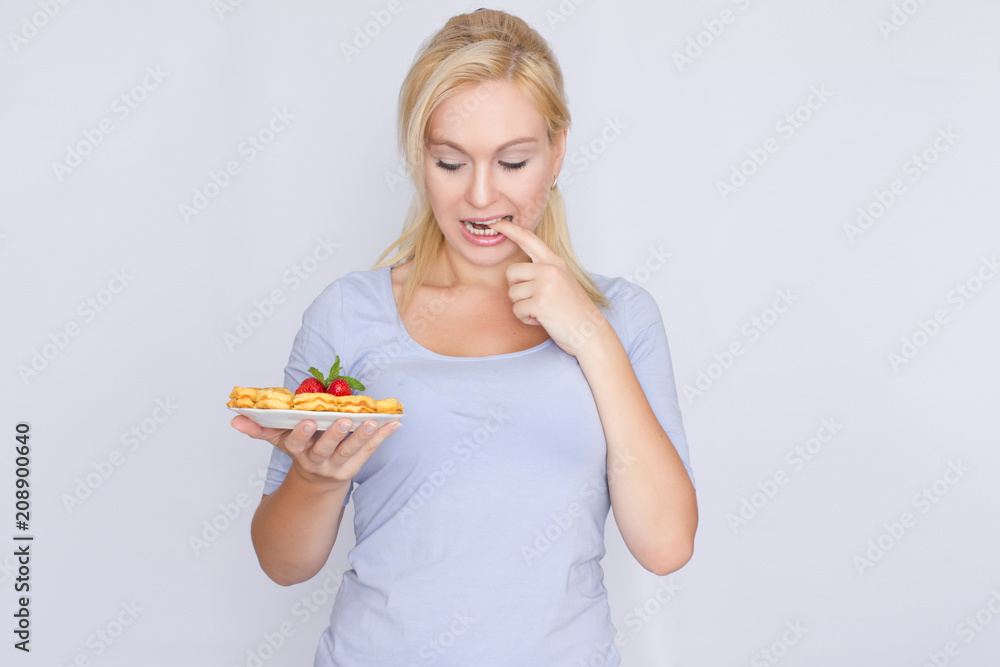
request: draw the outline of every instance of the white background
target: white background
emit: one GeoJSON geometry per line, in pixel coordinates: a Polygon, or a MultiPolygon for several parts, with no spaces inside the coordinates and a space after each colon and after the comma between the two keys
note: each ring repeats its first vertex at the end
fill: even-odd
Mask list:
{"type": "MultiPolygon", "coordinates": [[[[803,665],[995,666],[1000,644],[1000,604],[997,423],[1000,280],[998,276],[998,5],[988,0],[795,2],[788,0],[654,2],[495,3],[525,19],[549,40],[564,70],[573,119],[563,183],[574,244],[588,270],[631,277],[655,295],[666,322],[698,487],[701,521],[693,561],[662,581],[632,561],[610,521],[605,578],[626,666],[803,665]],[[719,193],[736,168],[749,174],[733,192],[719,193]],[[881,215],[853,231],[861,206],[881,215]],[[808,462],[793,453],[816,436],[808,462]],[[926,171],[911,162],[926,151],[926,171]]],[[[402,1],[385,27],[371,21],[387,4],[248,0],[236,5],[189,0],[166,2],[7,0],[0,11],[0,189],[0,277],[4,284],[0,445],[0,618],[4,665],[307,665],[328,619],[330,598],[352,540],[346,535],[317,579],[286,589],[273,584],[258,568],[248,534],[270,448],[234,432],[224,403],[232,385],[277,385],[303,310],[330,280],[368,267],[401,229],[410,187],[396,178],[395,107],[399,86],[420,44],[450,17],[479,4],[402,1]],[[18,422],[31,424],[31,655],[14,650],[14,435],[18,422]],[[251,161],[241,144],[267,127],[276,111],[294,116],[251,161]],[[350,59],[342,51],[367,25],[374,38],[350,59]],[[210,185],[232,159],[240,171],[221,189],[210,185]],[[197,215],[182,215],[197,191],[210,195],[197,215]],[[241,318],[260,324],[234,344],[241,318]],[[337,249],[315,262],[319,239],[337,249]]]]}

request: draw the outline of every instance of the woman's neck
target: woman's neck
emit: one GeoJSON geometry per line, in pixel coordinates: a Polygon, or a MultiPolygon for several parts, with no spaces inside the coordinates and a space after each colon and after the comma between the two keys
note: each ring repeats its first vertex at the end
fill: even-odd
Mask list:
{"type": "Polygon", "coordinates": [[[517,254],[510,257],[495,265],[485,266],[472,263],[449,247],[446,241],[441,246],[437,258],[432,264],[423,283],[441,287],[464,286],[506,292],[509,286],[506,276],[507,267],[514,263],[531,261],[529,257],[519,249],[517,254]]]}

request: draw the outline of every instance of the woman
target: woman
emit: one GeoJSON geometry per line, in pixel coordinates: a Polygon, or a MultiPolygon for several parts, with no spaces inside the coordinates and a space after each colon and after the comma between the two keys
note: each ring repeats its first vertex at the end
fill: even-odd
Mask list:
{"type": "Polygon", "coordinates": [[[349,422],[319,433],[309,419],[289,431],[261,428],[242,416],[232,420],[237,430],[275,445],[264,496],[253,520],[252,534],[261,567],[283,586],[305,581],[321,570],[331,552],[347,502],[354,497],[356,545],[316,657],[316,665],[618,665],[600,558],[604,555],[603,528],[610,507],[629,550],[646,569],[663,576],[690,559],[698,514],[665,334],[656,304],[646,291],[625,281],[585,272],[572,254],[557,182],[570,121],[559,68],[543,39],[519,19],[499,11],[481,10],[452,18],[418,55],[400,92],[400,141],[417,190],[406,227],[373,270],[351,272],[331,284],[306,312],[286,369],[286,387],[295,390],[311,366],[325,368],[338,355],[351,375],[362,376],[368,396],[400,398],[406,417],[377,428],[373,421],[348,434],[349,422]]]}

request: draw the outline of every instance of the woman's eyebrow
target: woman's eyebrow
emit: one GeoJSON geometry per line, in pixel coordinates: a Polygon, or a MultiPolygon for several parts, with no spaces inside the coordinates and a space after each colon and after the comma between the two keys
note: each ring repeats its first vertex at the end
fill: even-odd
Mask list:
{"type": "MultiPolygon", "coordinates": [[[[497,148],[497,153],[512,146],[525,143],[538,143],[537,139],[533,137],[523,137],[508,141],[497,148]]],[[[442,145],[450,147],[464,154],[467,152],[462,147],[455,143],[447,140],[437,140],[431,139],[428,143],[431,145],[438,146],[442,145]]]]}

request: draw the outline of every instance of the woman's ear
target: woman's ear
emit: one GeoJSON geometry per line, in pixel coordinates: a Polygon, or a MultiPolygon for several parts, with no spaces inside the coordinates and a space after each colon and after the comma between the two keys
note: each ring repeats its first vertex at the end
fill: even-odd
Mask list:
{"type": "Polygon", "coordinates": [[[568,128],[564,128],[556,137],[553,146],[553,154],[555,170],[555,176],[560,173],[567,148],[567,140],[568,128]]]}

